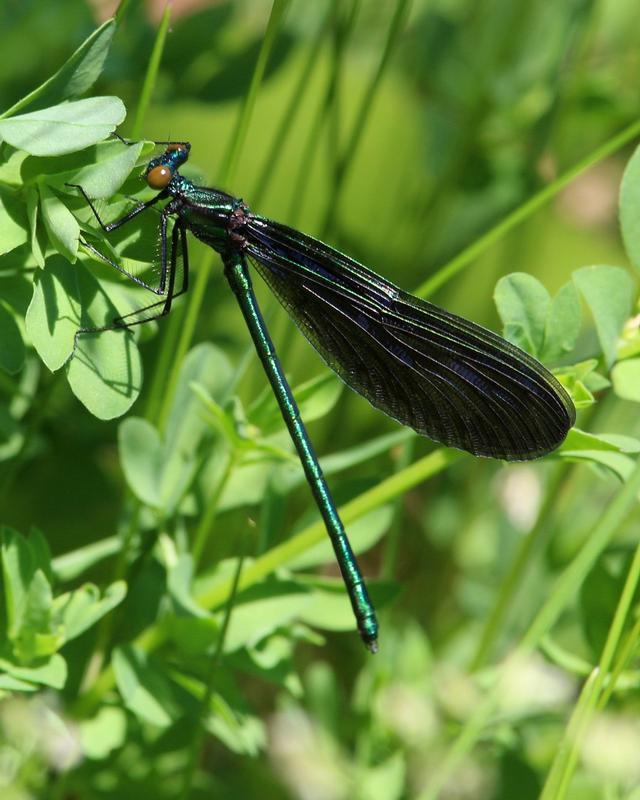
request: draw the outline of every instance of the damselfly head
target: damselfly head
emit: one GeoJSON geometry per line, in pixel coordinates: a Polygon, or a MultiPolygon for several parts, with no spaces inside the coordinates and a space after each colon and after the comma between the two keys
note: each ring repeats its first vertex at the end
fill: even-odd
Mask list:
{"type": "Polygon", "coordinates": [[[145,178],[148,184],[151,188],[159,191],[166,188],[181,165],[185,163],[188,158],[190,147],[190,143],[186,142],[169,142],[163,154],[149,161],[145,171],[145,178]]]}

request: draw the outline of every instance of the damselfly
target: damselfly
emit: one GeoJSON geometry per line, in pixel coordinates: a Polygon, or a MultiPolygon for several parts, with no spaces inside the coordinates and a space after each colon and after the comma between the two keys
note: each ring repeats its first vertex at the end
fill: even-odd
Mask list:
{"type": "Polygon", "coordinates": [[[364,581],[258,305],[250,277],[249,264],[258,271],[312,345],[345,383],[395,420],[436,441],[477,455],[512,461],[535,459],[559,447],[575,420],[574,404],[554,376],[534,358],[490,331],[401,290],[352,259],[320,241],[280,223],[252,213],[243,201],[217,189],[197,186],[178,172],[191,152],[189,142],[159,142],[167,148],[146,164],[145,182],[158,193],[148,202],[141,202],[117,221],[105,225],[84,189],[78,186],[106,234],[128,223],[154,204],[167,200],[159,215],[160,279],[157,287],[144,282],[86,243],[97,255],[164,299],[114,322],[115,327],[127,327],[168,314],[174,298],[188,290],[187,230],[220,253],[226,277],[234,293],[296,449],[334,549],[362,639],[371,652],[377,649],[378,623],[364,581]],[[177,286],[177,264],[182,259],[182,277],[177,286]],[[169,218],[175,221],[169,235],[169,218]]]}

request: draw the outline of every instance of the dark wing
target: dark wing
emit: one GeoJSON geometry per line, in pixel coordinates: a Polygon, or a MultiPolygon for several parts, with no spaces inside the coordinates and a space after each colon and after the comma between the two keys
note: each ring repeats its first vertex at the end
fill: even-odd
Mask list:
{"type": "Polygon", "coordinates": [[[388,415],[433,440],[479,455],[510,460],[525,460],[539,457],[559,447],[576,419],[572,400],[551,373],[531,356],[490,331],[398,289],[358,263],[321,242],[281,224],[252,215],[243,230],[247,243],[246,253],[311,344],[348,385],[388,415]]]}

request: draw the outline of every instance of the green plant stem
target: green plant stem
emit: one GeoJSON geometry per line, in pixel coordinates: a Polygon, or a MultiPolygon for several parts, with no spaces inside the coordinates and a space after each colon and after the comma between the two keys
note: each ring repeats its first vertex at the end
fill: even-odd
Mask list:
{"type": "MultiPolygon", "coordinates": [[[[464,455],[457,451],[438,449],[401,471],[383,481],[339,508],[339,514],[344,524],[348,525],[373,510],[378,508],[444,469],[464,455]]],[[[242,590],[254,584],[322,541],[326,535],[323,523],[318,521],[305,529],[295,536],[283,542],[256,559],[244,571],[241,586],[242,590]]],[[[220,606],[230,588],[228,580],[204,591],[197,597],[197,601],[206,608],[212,608],[220,606]]]]}
{"type": "Polygon", "coordinates": [[[619,492],[609,504],[587,538],[583,547],[567,568],[563,571],[546,601],[523,638],[523,646],[534,648],[555,622],[562,610],[575,595],[590,570],[637,501],[636,495],[640,489],[640,461],[638,461],[626,482],[619,492]]]}
{"type": "MultiPolygon", "coordinates": [[[[350,501],[338,510],[344,523],[348,524],[403,494],[465,456],[461,451],[438,449],[350,501]]],[[[243,572],[238,588],[243,589],[258,582],[278,568],[285,566],[290,560],[311,548],[326,536],[325,528],[320,521],[309,526],[294,537],[273,548],[252,562],[243,572]]],[[[92,688],[78,700],[74,711],[80,716],[90,713],[114,684],[113,667],[107,666],[97,678],[92,688]]],[[[195,599],[204,608],[212,609],[224,603],[232,587],[232,580],[227,580],[199,594],[195,599]]],[[[161,645],[167,634],[161,625],[153,625],[136,638],[134,645],[148,652],[161,645]]]]}
{"type": "MultiPolygon", "coordinates": [[[[398,496],[395,500],[393,506],[393,523],[386,534],[380,574],[382,579],[391,580],[396,573],[397,556],[400,549],[400,541],[401,529],[398,518],[402,503],[402,497],[398,496]]],[[[397,461],[395,467],[396,475],[410,466],[415,450],[416,441],[415,437],[401,446],[400,456],[397,461]]]]}
{"type": "Polygon", "coordinates": [[[552,199],[576,178],[591,167],[622,148],[640,134],[640,120],[633,123],[599,147],[558,178],[546,186],[521,205],[441,268],[415,290],[415,294],[421,297],[429,297],[435,292],[505,235],[552,199]]]}
{"type": "MultiPolygon", "coordinates": [[[[293,188],[290,197],[290,204],[287,216],[290,225],[295,226],[304,206],[305,195],[309,184],[308,176],[312,166],[314,156],[318,149],[317,144],[319,140],[324,126],[327,122],[331,108],[332,100],[335,94],[340,66],[339,61],[341,54],[334,41],[333,59],[329,76],[324,91],[323,97],[317,107],[302,150],[302,155],[297,168],[296,176],[292,183],[293,188]]],[[[327,26],[336,25],[336,20],[338,13],[339,0],[332,0],[328,15],[327,26]]],[[[343,36],[348,37],[350,31],[348,23],[343,32],[343,36]]],[[[350,19],[354,19],[353,14],[350,19]]]]}
{"type": "Polygon", "coordinates": [[[623,630],[640,578],[640,546],[637,546],[607,637],[598,666],[592,673],[582,692],[565,732],[562,745],[557,752],[542,793],[541,800],[562,800],[566,797],[586,732],[596,710],[604,708],[601,701],[606,680],[608,687],[607,698],[613,689],[610,672],[614,657],[619,646],[623,630]]]}
{"type": "Polygon", "coordinates": [[[145,116],[148,110],[155,85],[170,23],[171,9],[171,4],[167,1],[159,26],[145,76],[139,101],[137,107],[131,134],[133,139],[140,138],[145,116]]]}
{"type": "Polygon", "coordinates": [[[518,659],[528,656],[538,645],[558,618],[561,612],[574,598],[579,586],[604,548],[609,542],[625,518],[637,503],[637,495],[640,488],[640,461],[638,461],[625,484],[610,502],[590,533],[582,549],[558,579],[546,602],[520,643],[515,653],[501,666],[495,682],[485,693],[477,708],[465,724],[423,793],[419,796],[419,800],[437,800],[448,783],[454,776],[462,759],[475,746],[489,722],[499,702],[504,680],[518,659]]]}
{"type": "MultiPolygon", "coordinates": [[[[202,259],[194,283],[189,292],[184,322],[180,327],[177,342],[173,336],[164,338],[159,364],[163,366],[171,364],[169,379],[154,381],[153,391],[148,407],[158,417],[158,425],[161,431],[166,423],[177,383],[182,360],[190,346],[212,268],[214,257],[213,251],[208,249],[202,259]]],[[[274,0],[262,45],[255,66],[249,89],[245,98],[232,135],[219,180],[222,185],[226,184],[231,178],[235,170],[249,127],[258,92],[260,88],[266,65],[274,43],[278,29],[290,0],[274,0]]]]}
{"type": "Polygon", "coordinates": [[[186,306],[176,345],[170,352],[170,369],[168,379],[165,379],[161,405],[158,417],[158,424],[160,431],[164,429],[169,416],[173,399],[178,382],[183,360],[190,347],[208,282],[213,266],[215,255],[213,250],[207,249],[204,253],[199,266],[193,288],[189,291],[189,302],[186,306]]]}
{"type": "Polygon", "coordinates": [[[250,85],[231,136],[219,178],[219,184],[225,185],[232,180],[249,128],[251,119],[268,60],[279,29],[290,0],[274,0],[264,37],[254,69],[250,85]]]}
{"type": "Polygon", "coordinates": [[[547,486],[545,500],[532,530],[521,540],[517,551],[508,571],[502,581],[493,607],[485,622],[478,644],[469,665],[469,670],[473,672],[481,668],[494,645],[509,611],[514,606],[514,599],[535,552],[539,551],[547,534],[549,519],[555,505],[559,488],[566,476],[566,465],[560,464],[556,468],[547,486]]]}
{"type": "Polygon", "coordinates": [[[114,18],[119,25],[127,14],[128,8],[130,4],[130,0],[121,0],[115,13],[114,18]]]}
{"type": "Polygon", "coordinates": [[[331,15],[331,10],[329,10],[321,27],[314,39],[313,44],[288,102],[282,114],[267,155],[263,163],[263,167],[252,195],[252,202],[258,209],[264,196],[271,176],[280,158],[285,151],[284,143],[293,126],[295,118],[302,105],[302,99],[310,84],[310,79],[316,66],[330,21],[331,15]]]}
{"type": "Polygon", "coordinates": [[[332,229],[339,206],[339,200],[348,172],[361,141],[364,130],[369,119],[376,95],[396,44],[403,29],[411,7],[411,0],[398,0],[391,21],[380,62],[365,91],[352,129],[346,145],[339,153],[335,168],[334,186],[327,209],[324,223],[321,229],[324,237],[332,229]]]}
{"type": "Polygon", "coordinates": [[[166,321],[157,360],[154,365],[150,389],[147,398],[145,409],[145,418],[154,424],[158,425],[166,395],[167,376],[175,366],[175,354],[183,327],[185,316],[189,307],[187,303],[175,303],[171,313],[166,321]]]}
{"type": "MultiPolygon", "coordinates": [[[[194,734],[189,749],[189,755],[184,778],[183,790],[180,796],[182,800],[188,800],[204,743],[205,729],[203,722],[204,717],[209,709],[213,693],[215,678],[220,663],[233,608],[238,591],[244,560],[243,552],[238,558],[232,579],[231,588],[225,610],[220,633],[210,667],[203,698],[200,706],[199,723],[194,726],[194,734]]],[[[245,550],[240,543],[241,551],[245,550]]]]}
{"type": "Polygon", "coordinates": [[[205,509],[202,515],[195,534],[192,547],[192,554],[195,574],[203,552],[212,529],[213,523],[217,514],[219,502],[229,478],[233,471],[236,462],[236,458],[234,452],[229,452],[226,456],[226,462],[223,468],[221,476],[210,495],[205,509]]]}
{"type": "Polygon", "coordinates": [[[568,724],[565,729],[563,738],[556,752],[555,758],[540,796],[540,800],[560,800],[566,793],[567,786],[566,779],[568,772],[564,769],[567,765],[575,762],[576,753],[574,745],[576,741],[582,741],[591,715],[591,711],[595,706],[599,688],[598,684],[600,675],[598,670],[594,669],[585,683],[568,724]]]}
{"type": "MultiPolygon", "coordinates": [[[[618,684],[623,673],[624,668],[631,660],[640,640],[640,619],[637,619],[635,623],[628,633],[625,641],[619,650],[617,662],[611,672],[611,678],[607,685],[606,689],[603,693],[600,700],[599,707],[604,707],[608,702],[612,693],[618,684]]],[[[639,685],[636,681],[635,688],[639,685]]]]}

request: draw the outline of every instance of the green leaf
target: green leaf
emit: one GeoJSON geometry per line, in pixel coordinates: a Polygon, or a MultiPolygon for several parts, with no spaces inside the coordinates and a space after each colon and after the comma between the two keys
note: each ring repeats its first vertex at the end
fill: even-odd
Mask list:
{"type": "Polygon", "coordinates": [[[402,752],[398,751],[381,763],[368,767],[363,777],[361,788],[361,797],[367,800],[398,800],[405,796],[405,781],[407,769],[405,756],[402,752]]]}
{"type": "Polygon", "coordinates": [[[29,539],[9,528],[3,528],[1,532],[0,554],[2,561],[2,571],[7,628],[8,635],[12,638],[16,637],[24,622],[24,618],[27,609],[30,586],[38,569],[44,571],[41,563],[42,551],[38,548],[34,548],[29,539]]]}
{"type": "Polygon", "coordinates": [[[193,558],[190,554],[182,553],[173,564],[169,566],[167,577],[167,588],[170,595],[179,606],[182,612],[190,614],[198,618],[206,618],[210,620],[209,612],[199,606],[193,598],[192,587],[194,568],[193,558]]]}
{"type": "Polygon", "coordinates": [[[58,255],[47,260],[45,271],[36,277],[34,293],[26,318],[27,331],[39,354],[50,369],[55,370],[67,362],[67,377],[73,393],[96,416],[102,419],[109,419],[120,416],[128,410],[139,394],[142,378],[142,369],[138,349],[129,330],[113,330],[83,334],[75,338],[78,329],[110,325],[120,312],[95,276],[79,261],[74,267],[58,255]]]}
{"type": "Polygon", "coordinates": [[[45,262],[45,253],[47,242],[44,232],[38,224],[38,217],[40,197],[38,190],[33,185],[26,188],[26,204],[29,226],[31,249],[34,259],[39,267],[44,268],[45,262]]]}
{"type": "Polygon", "coordinates": [[[232,707],[220,693],[216,692],[211,698],[210,705],[210,713],[203,719],[203,724],[207,731],[216,737],[234,753],[255,757],[265,748],[267,740],[265,725],[259,718],[252,714],[232,707]]]}
{"type": "Polygon", "coordinates": [[[251,594],[247,593],[239,598],[231,616],[224,644],[224,652],[233,652],[241,648],[254,646],[276,629],[299,617],[307,604],[312,600],[310,590],[295,581],[281,581],[273,578],[269,578],[254,588],[251,594]]]}
{"type": "MultiPolygon", "coordinates": [[[[325,416],[334,406],[339,398],[344,384],[331,372],[327,371],[296,387],[293,392],[302,417],[307,423],[325,416]]],[[[282,429],[284,424],[279,408],[271,390],[265,389],[260,398],[249,410],[249,416],[253,424],[260,429],[261,436],[266,437],[282,429]]]]}
{"type": "Polygon", "coordinates": [[[14,652],[19,661],[27,664],[53,654],[64,644],[64,637],[61,629],[53,623],[53,597],[50,584],[43,572],[38,568],[31,580],[26,594],[20,622],[20,628],[11,638],[14,652]]]}
{"type": "Polygon", "coordinates": [[[80,739],[83,753],[87,758],[95,760],[104,760],[114,751],[125,743],[127,727],[125,712],[120,707],[102,706],[93,719],[81,721],[79,725],[80,731],[80,739]]]}
{"type": "Polygon", "coordinates": [[[183,656],[190,657],[201,655],[211,656],[219,640],[220,632],[220,621],[211,616],[201,617],[172,615],[166,618],[166,628],[171,640],[183,656]]]}
{"type": "Polygon", "coordinates": [[[44,225],[52,245],[58,252],[71,262],[75,262],[77,255],[80,229],[78,223],[73,215],[56,195],[44,184],[40,184],[39,189],[41,201],[40,206],[44,225]]]}
{"type": "Polygon", "coordinates": [[[0,368],[11,374],[16,374],[21,370],[24,364],[25,356],[25,348],[20,331],[14,315],[4,303],[0,300],[0,368]]]}
{"type": "Polygon", "coordinates": [[[591,653],[594,659],[598,659],[606,642],[620,597],[623,581],[608,570],[601,559],[594,566],[589,574],[585,579],[580,590],[580,605],[584,635],[591,649],[591,653]]]}
{"type": "Polygon", "coordinates": [[[59,614],[64,631],[65,642],[77,637],[93,625],[115,607],[121,603],[126,595],[127,587],[125,581],[116,581],[107,587],[102,597],[98,587],[93,584],[85,584],[75,591],[58,596],[54,602],[54,611],[59,614]]]}
{"type": "Polygon", "coordinates": [[[142,501],[166,513],[171,513],[183,498],[195,477],[202,458],[201,449],[204,441],[210,439],[212,431],[204,413],[202,401],[192,389],[195,383],[207,397],[221,398],[228,393],[232,378],[232,371],[229,361],[221,351],[208,342],[195,346],[187,355],[181,367],[175,394],[163,439],[150,424],[141,420],[127,420],[121,427],[119,438],[121,458],[126,477],[131,488],[142,501]]]}
{"type": "Polygon", "coordinates": [[[52,563],[52,571],[58,581],[65,582],[71,581],[101,561],[118,553],[122,547],[122,539],[117,536],[111,536],[56,557],[52,563]]]}
{"type": "Polygon", "coordinates": [[[25,317],[26,331],[41,359],[52,372],[59,369],[69,358],[73,350],[75,334],[82,325],[81,308],[78,296],[77,279],[78,267],[74,267],[62,256],[56,255],[49,258],[46,263],[46,268],[35,275],[33,296],[25,317]]]}
{"type": "Polygon", "coordinates": [[[623,176],[620,189],[619,212],[621,231],[625,247],[630,260],[636,268],[640,268],[640,146],[634,152],[628,163],[623,176]]]}
{"type": "Polygon", "coordinates": [[[494,298],[499,315],[503,323],[505,338],[535,356],[540,354],[544,344],[547,315],[551,301],[546,288],[536,279],[525,273],[514,273],[499,279],[494,292],[494,298]]]}
{"type": "Polygon", "coordinates": [[[0,671],[4,671],[16,679],[46,686],[56,689],[62,689],[66,683],[67,673],[67,667],[64,658],[59,654],[53,654],[45,663],[32,667],[18,665],[0,657],[0,671]]]}
{"type": "Polygon", "coordinates": [[[118,647],[113,653],[112,660],[117,687],[126,707],[141,720],[162,727],[167,727],[179,717],[170,684],[166,676],[151,662],[146,653],[130,645],[118,647]]]}
{"type": "Polygon", "coordinates": [[[54,75],[11,107],[0,118],[7,117],[28,106],[42,108],[55,103],[84,94],[94,84],[101,72],[116,28],[115,20],[110,19],[90,35],[54,75]]]}
{"type": "Polygon", "coordinates": [[[567,282],[555,295],[548,310],[545,327],[544,344],[541,356],[542,360],[546,362],[556,361],[574,349],[581,328],[581,310],[579,297],[574,282],[567,282]]]}
{"type": "MultiPolygon", "coordinates": [[[[345,589],[343,581],[339,578],[334,579],[300,576],[298,581],[311,592],[310,597],[300,609],[299,617],[301,621],[315,628],[334,631],[354,631],[355,625],[351,604],[345,589]]],[[[369,592],[377,608],[381,609],[390,603],[398,594],[399,590],[395,583],[379,581],[368,581],[369,592]]]]}
{"type": "Polygon", "coordinates": [[[12,192],[0,183],[0,255],[10,252],[28,241],[28,222],[23,206],[12,192]]]}
{"type": "Polygon", "coordinates": [[[8,145],[0,145],[0,183],[5,184],[9,184],[17,189],[23,186],[24,182],[22,173],[24,161],[29,157],[26,152],[13,148],[8,145]]]}
{"type": "Polygon", "coordinates": [[[0,691],[13,692],[36,692],[38,689],[37,685],[16,678],[5,673],[0,672],[0,691]]]}
{"type": "Polygon", "coordinates": [[[16,635],[22,623],[23,609],[30,582],[33,576],[33,565],[30,551],[26,542],[18,533],[7,528],[3,528],[1,549],[2,559],[3,591],[5,608],[7,632],[9,636],[16,635]]]}
{"type": "MultiPolygon", "coordinates": [[[[204,342],[190,349],[182,363],[175,395],[167,423],[165,440],[167,448],[166,457],[176,463],[167,463],[165,481],[175,479],[170,474],[182,470],[186,453],[190,453],[193,458],[204,434],[210,435],[210,427],[202,413],[202,404],[191,387],[191,383],[196,383],[205,390],[214,401],[220,403],[228,396],[233,376],[233,370],[227,356],[217,347],[209,342],[204,342]]],[[[171,507],[166,487],[164,491],[166,507],[171,507]]]]}
{"type": "Polygon", "coordinates": [[[163,448],[159,433],[155,427],[145,419],[134,417],[129,417],[120,424],[118,431],[118,441],[120,460],[125,477],[130,488],[141,501],[154,508],[160,508],[160,488],[163,465],[163,448]]]}
{"type": "MultiPolygon", "coordinates": [[[[365,552],[376,544],[388,529],[391,523],[393,515],[393,508],[390,504],[376,509],[372,511],[350,524],[348,532],[351,545],[355,555],[365,552]]],[[[322,541],[287,563],[287,567],[294,570],[305,569],[323,564],[335,562],[335,555],[330,541],[327,537],[322,541]]]]}
{"type": "Polygon", "coordinates": [[[95,417],[105,420],[116,418],[126,413],[138,397],[142,383],[142,366],[139,351],[130,331],[106,331],[96,334],[79,336],[74,354],[67,367],[67,377],[70,387],[75,395],[95,417]]]}
{"type": "Polygon", "coordinates": [[[306,602],[299,610],[298,618],[312,627],[330,631],[353,631],[355,627],[353,612],[349,598],[345,590],[343,582],[339,579],[332,581],[324,578],[321,583],[312,586],[306,602]]]}
{"type": "Polygon", "coordinates": [[[617,344],[624,325],[631,313],[634,290],[633,283],[627,271],[619,267],[603,265],[583,267],[573,273],[573,280],[584,298],[593,316],[597,334],[607,366],[611,367],[616,359],[617,344]]]}
{"type": "Polygon", "coordinates": [[[44,156],[60,155],[81,150],[104,139],[120,125],[126,116],[126,111],[121,99],[114,97],[95,97],[65,103],[26,114],[0,119],[0,137],[8,143],[33,155],[44,156]]]}
{"type": "Polygon", "coordinates": [[[48,157],[28,156],[22,168],[22,177],[25,182],[40,180],[75,198],[80,198],[78,190],[66,184],[77,184],[82,186],[91,198],[110,198],[118,191],[129,176],[136,165],[143,149],[147,152],[153,148],[152,143],[140,142],[126,146],[118,140],[106,140],[82,151],[64,156],[48,157]]]}
{"type": "Polygon", "coordinates": [[[640,358],[628,358],[615,364],[611,372],[611,376],[614,390],[617,396],[623,399],[635,402],[640,402],[640,358]]]}
{"type": "Polygon", "coordinates": [[[584,461],[594,466],[603,468],[608,472],[613,472],[615,476],[624,482],[635,466],[635,456],[640,450],[640,441],[632,437],[610,434],[593,434],[573,428],[569,433],[558,452],[558,456],[574,461],[584,461]]]}

